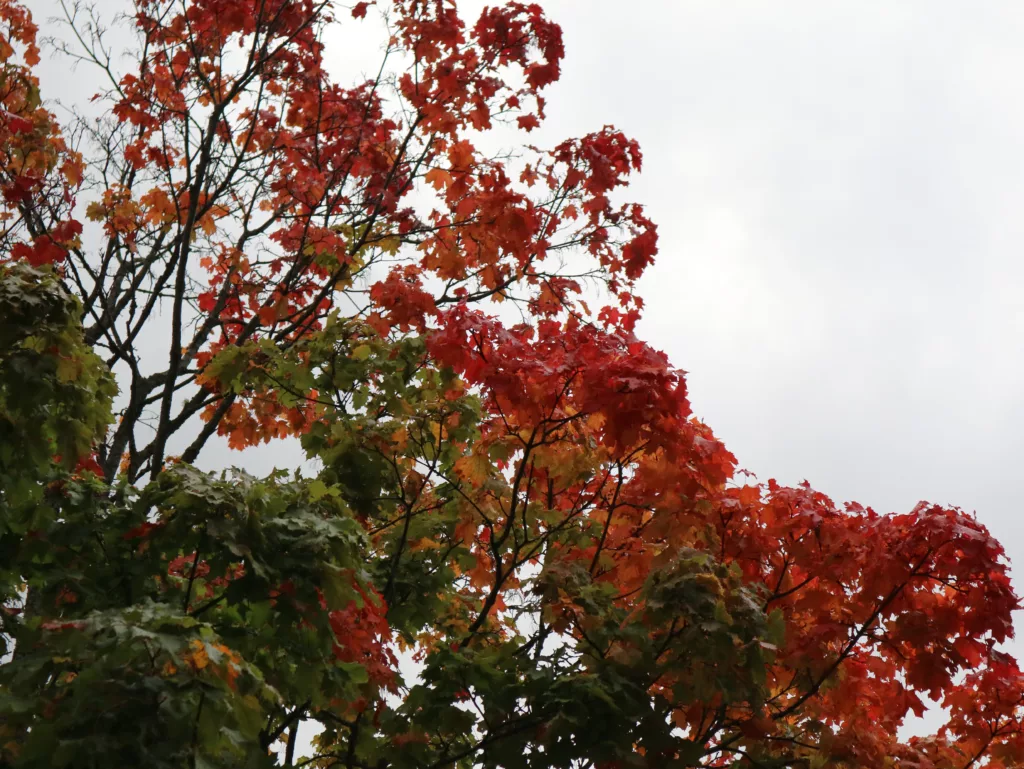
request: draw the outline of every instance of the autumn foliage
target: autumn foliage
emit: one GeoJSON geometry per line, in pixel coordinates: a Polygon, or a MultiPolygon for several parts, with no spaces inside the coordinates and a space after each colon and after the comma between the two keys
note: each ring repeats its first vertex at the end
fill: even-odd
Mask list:
{"type": "Polygon", "coordinates": [[[126,59],[91,9],[67,5],[68,51],[96,67],[100,109],[60,124],[39,95],[37,27],[23,4],[0,0],[0,640],[0,766],[635,767],[713,766],[958,768],[1024,766],[1024,675],[1004,648],[1017,606],[1003,550],[973,515],[926,503],[898,516],[834,502],[812,488],[748,483],[728,451],[690,411],[683,372],[633,334],[644,304],[633,289],[657,252],[657,230],[640,205],[620,199],[642,160],[638,144],[610,126],[546,150],[528,145],[564,55],[560,28],[535,4],[511,2],[465,20],[450,0],[341,4],[308,0],[133,0],[126,59]],[[316,472],[267,476],[204,473],[200,454],[219,439],[234,449],[298,438],[316,472]],[[330,31],[352,25],[384,37],[376,78],[346,87],[332,74],[330,31]],[[931,701],[942,707],[944,723],[932,737],[904,737],[901,727],[931,701]],[[484,151],[516,131],[516,151],[484,151]],[[312,747],[299,740],[299,725],[316,725],[312,747]]]}

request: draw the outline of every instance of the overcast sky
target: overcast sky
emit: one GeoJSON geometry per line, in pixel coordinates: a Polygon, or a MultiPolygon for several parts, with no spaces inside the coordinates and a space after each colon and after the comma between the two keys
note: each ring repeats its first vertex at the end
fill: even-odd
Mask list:
{"type": "Polygon", "coordinates": [[[1024,103],[1020,98],[1024,77],[1024,7],[1017,3],[883,2],[632,2],[553,0],[544,4],[563,25],[567,51],[565,74],[550,96],[550,129],[569,135],[612,122],[642,142],[646,169],[633,189],[661,227],[661,255],[640,289],[649,306],[639,333],[688,371],[693,407],[757,476],[793,483],[805,479],[838,500],[856,499],[884,511],[906,511],[921,499],[959,505],[976,513],[1024,564],[1024,527],[1016,485],[1024,444],[1024,215],[1024,103]]]}
{"type": "MultiPolygon", "coordinates": [[[[551,142],[613,124],[642,142],[645,168],[631,195],[646,204],[660,227],[662,253],[640,288],[648,307],[639,333],[688,372],[693,409],[715,429],[747,470],[791,484],[805,479],[838,501],[854,499],[883,511],[907,511],[921,498],[974,510],[1020,564],[1024,564],[1024,524],[1016,487],[1024,448],[1024,177],[1024,5],[1018,2],[755,0],[545,0],[542,4],[563,27],[567,53],[563,78],[549,93],[549,121],[534,141],[551,142]]],[[[330,52],[339,61],[377,48],[361,42],[330,52]]],[[[49,64],[45,72],[54,88],[67,87],[66,69],[49,64]]]]}
{"type": "Polygon", "coordinates": [[[1024,450],[1024,68],[1024,5],[1017,2],[913,2],[714,0],[549,0],[543,4],[563,26],[567,53],[563,79],[552,90],[546,135],[575,135],[611,122],[641,141],[645,169],[632,190],[660,225],[661,255],[640,286],[648,306],[639,333],[687,371],[692,405],[751,472],[792,484],[805,479],[838,501],[855,499],[882,512],[907,512],[920,500],[957,505],[975,513],[1001,541],[1015,564],[1018,592],[1024,588],[1024,523],[1018,486],[1024,450]]]}

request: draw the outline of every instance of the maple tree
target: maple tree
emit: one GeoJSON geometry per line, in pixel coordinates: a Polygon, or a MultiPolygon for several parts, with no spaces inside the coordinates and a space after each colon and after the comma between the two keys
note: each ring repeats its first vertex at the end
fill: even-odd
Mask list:
{"type": "Polygon", "coordinates": [[[613,202],[642,162],[638,145],[610,126],[547,151],[522,144],[514,154],[484,154],[488,134],[505,125],[529,134],[544,119],[544,88],[559,79],[561,30],[535,5],[511,1],[466,24],[451,1],[418,0],[348,6],[313,0],[135,0],[129,67],[84,6],[66,6],[77,54],[106,79],[101,117],[60,125],[38,94],[36,26],[23,4],[0,0],[0,600],[0,766],[497,767],[827,766],[956,769],[1024,766],[1024,676],[1000,644],[1011,636],[1016,599],[1002,548],[972,515],[926,503],[901,516],[837,504],[809,487],[745,484],[732,455],[690,411],[683,373],[632,333],[643,305],[633,288],[657,250],[656,228],[638,205],[613,202]],[[347,88],[331,78],[323,35],[334,24],[367,24],[379,12],[387,19],[384,62],[376,78],[347,88]],[[296,436],[318,469],[314,475],[203,472],[196,464],[215,435],[236,449],[296,436]],[[930,697],[949,715],[935,736],[900,739],[899,728],[930,697]],[[298,726],[315,721],[320,729],[310,748],[299,745],[298,726]]]}

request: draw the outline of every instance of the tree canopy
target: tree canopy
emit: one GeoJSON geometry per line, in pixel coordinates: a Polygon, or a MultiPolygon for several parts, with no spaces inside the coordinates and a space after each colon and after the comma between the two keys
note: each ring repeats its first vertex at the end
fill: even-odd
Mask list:
{"type": "Polygon", "coordinates": [[[1024,766],[1024,676],[1003,645],[1018,607],[1002,548],[972,514],[930,503],[889,516],[800,487],[753,483],[707,426],[692,416],[683,373],[633,333],[643,305],[634,285],[657,254],[657,229],[639,204],[621,201],[642,159],[638,144],[610,126],[545,150],[528,144],[564,55],[560,28],[536,5],[512,1],[465,20],[451,0],[341,4],[323,0],[135,0],[122,36],[110,36],[98,9],[65,2],[65,52],[95,68],[99,108],[60,121],[39,95],[37,26],[19,0],[0,0],[0,767],[409,767],[884,767],[954,769],[1024,766]],[[297,437],[316,471],[204,472],[201,453],[218,435],[235,449],[297,437]],[[326,34],[337,24],[385,31],[375,78],[347,86],[332,75],[326,34]],[[900,727],[931,700],[945,708],[945,724],[931,737],[902,737],[900,727]],[[311,747],[297,740],[300,723],[319,725],[311,747]],[[486,151],[512,134],[512,149],[486,151]]]}

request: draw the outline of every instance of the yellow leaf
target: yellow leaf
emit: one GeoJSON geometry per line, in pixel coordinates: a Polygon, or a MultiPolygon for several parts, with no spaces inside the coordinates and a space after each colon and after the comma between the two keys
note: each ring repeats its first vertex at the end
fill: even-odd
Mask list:
{"type": "Polygon", "coordinates": [[[106,216],[106,210],[102,203],[95,201],[88,205],[86,212],[86,217],[93,221],[102,221],[106,216]]]}
{"type": "Polygon", "coordinates": [[[437,190],[447,189],[452,183],[452,178],[449,172],[439,168],[434,168],[427,172],[424,177],[425,181],[433,186],[437,190]]]}

